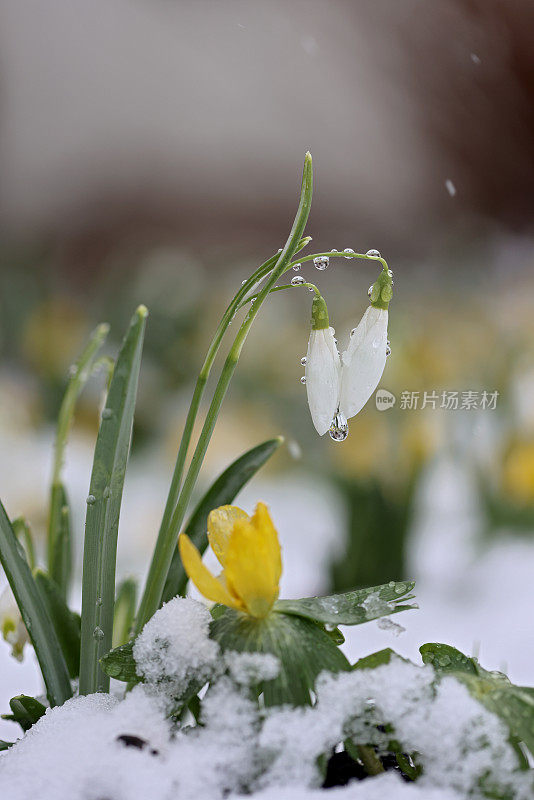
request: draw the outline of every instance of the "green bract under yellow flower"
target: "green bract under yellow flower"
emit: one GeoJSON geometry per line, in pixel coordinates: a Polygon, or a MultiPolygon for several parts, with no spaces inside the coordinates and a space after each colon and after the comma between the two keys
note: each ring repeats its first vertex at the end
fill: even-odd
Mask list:
{"type": "Polygon", "coordinates": [[[187,575],[201,593],[208,599],[260,619],[268,615],[279,595],[279,583],[282,570],[281,551],[277,533],[266,505],[260,501],[252,517],[236,506],[226,505],[213,510],[208,516],[208,540],[223,569],[216,578],[203,563],[201,554],[185,533],[179,537],[180,555],[187,575]]]}

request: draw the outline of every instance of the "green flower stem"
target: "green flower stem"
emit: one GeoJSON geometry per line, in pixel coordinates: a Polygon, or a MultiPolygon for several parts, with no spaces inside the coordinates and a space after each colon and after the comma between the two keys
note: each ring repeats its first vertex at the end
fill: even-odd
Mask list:
{"type": "MultiPolygon", "coordinates": [[[[263,288],[248,312],[238,332],[225,362],[217,385],[176,506],[173,512],[168,528],[158,537],[136,623],[136,632],[140,631],[158,608],[181,526],[224,398],[238,361],[243,345],[254,320],[263,302],[297,251],[310,212],[313,182],[311,154],[307,153],[305,159],[299,207],[288,239],[282,251],[276,258],[276,264],[263,288]]],[[[248,291],[247,283],[241,288],[248,291]]]]}
{"type": "Polygon", "coordinates": [[[375,776],[384,772],[384,767],[381,761],[372,747],[364,745],[357,745],[356,747],[358,755],[364,766],[369,776],[375,776]]]}
{"type": "MultiPolygon", "coordinates": [[[[256,300],[260,293],[256,293],[251,295],[241,302],[239,306],[238,305],[238,310],[242,308],[249,303],[256,300]]],[[[281,284],[283,285],[274,286],[270,291],[271,294],[275,292],[288,289],[295,288],[295,286],[291,284],[281,284]]],[[[303,284],[298,284],[297,286],[305,285],[303,284]]]]}
{"type": "MultiPolygon", "coordinates": [[[[228,306],[221,319],[214,336],[210,344],[202,367],[196,382],[195,388],[186,419],[163,515],[158,535],[158,541],[165,536],[177,503],[186,459],[194,426],[206,384],[223,338],[235,314],[249,300],[242,300],[250,290],[271,271],[280,258],[278,253],[261,265],[253,274],[240,288],[228,306]]],[[[312,237],[304,237],[299,243],[295,252],[302,250],[310,241],[312,237]]]]}
{"type": "MultiPolygon", "coordinates": [[[[312,261],[316,258],[326,256],[331,258],[335,257],[352,258],[363,259],[378,262],[381,264],[383,269],[387,270],[388,268],[387,262],[381,257],[368,256],[368,255],[360,253],[348,253],[336,251],[325,251],[327,252],[317,253],[305,256],[299,259],[299,263],[301,264],[305,262],[312,261]]],[[[291,262],[284,271],[291,269],[295,265],[291,262]]]]}

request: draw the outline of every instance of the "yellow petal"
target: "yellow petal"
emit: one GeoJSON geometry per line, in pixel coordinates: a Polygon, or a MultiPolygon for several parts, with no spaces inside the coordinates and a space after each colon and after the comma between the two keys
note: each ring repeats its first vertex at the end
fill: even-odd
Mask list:
{"type": "Polygon", "coordinates": [[[258,503],[254,516],[250,519],[236,519],[227,547],[225,561],[225,573],[227,580],[242,601],[250,615],[260,618],[267,615],[278,596],[281,571],[281,551],[277,534],[266,506],[262,503],[258,503]]]}
{"type": "Polygon", "coordinates": [[[242,608],[230,594],[222,582],[215,577],[205,566],[202,561],[202,558],[198,550],[186,534],[181,534],[179,538],[179,549],[182,562],[185,570],[188,576],[203,596],[212,601],[218,603],[235,608],[242,608]]]}
{"type": "Polygon", "coordinates": [[[211,511],[208,517],[207,525],[209,542],[212,549],[222,566],[225,567],[225,559],[229,538],[233,528],[234,522],[238,519],[249,519],[248,515],[243,510],[236,506],[228,505],[224,505],[211,511]]]}

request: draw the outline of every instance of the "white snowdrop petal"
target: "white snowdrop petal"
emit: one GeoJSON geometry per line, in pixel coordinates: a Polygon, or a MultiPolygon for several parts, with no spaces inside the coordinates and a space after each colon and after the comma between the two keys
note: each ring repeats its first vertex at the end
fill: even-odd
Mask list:
{"type": "Polygon", "coordinates": [[[388,311],[369,306],[351,337],[347,350],[343,353],[342,360],[343,361],[340,398],[340,412],[348,419],[358,414],[367,402],[379,383],[384,370],[386,358],[388,311]]]}
{"type": "Polygon", "coordinates": [[[308,402],[313,423],[320,436],[324,435],[329,429],[339,402],[341,366],[340,358],[334,339],[334,329],[329,328],[311,331],[308,346],[306,368],[305,373],[308,402]]]}

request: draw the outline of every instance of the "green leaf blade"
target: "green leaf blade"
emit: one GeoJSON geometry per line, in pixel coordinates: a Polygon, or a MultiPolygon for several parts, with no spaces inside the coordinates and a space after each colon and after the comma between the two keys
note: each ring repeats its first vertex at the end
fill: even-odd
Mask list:
{"type": "Polygon", "coordinates": [[[18,541],[2,504],[0,502],[0,559],[37,656],[51,706],[60,705],[72,696],[68,671],[52,622],[46,610],[26,559],[20,554],[18,541]]]}
{"type": "MultiPolygon", "coordinates": [[[[283,437],[275,437],[252,448],[235,460],[214,482],[201,499],[192,513],[185,530],[189,537],[202,554],[208,545],[207,532],[207,519],[210,511],[222,505],[231,504],[239,492],[278,449],[284,441],[283,437]]],[[[176,547],[166,581],[160,605],[177,595],[184,595],[188,579],[182,564],[178,549],[176,547]]]]}
{"type": "Polygon", "coordinates": [[[80,650],[80,617],[69,610],[63,598],[60,588],[44,571],[37,569],[34,573],[34,578],[54,627],[70,676],[73,679],[79,676],[80,650]]]}
{"type": "Polygon", "coordinates": [[[92,333],[86,346],[73,366],[59,412],[54,449],[54,458],[48,522],[47,543],[48,571],[60,588],[63,598],[67,598],[72,567],[72,559],[69,517],[63,509],[68,506],[65,490],[62,484],[61,475],[65,450],[70,429],[72,425],[76,403],[84,387],[92,373],[96,357],[104,342],[109,331],[109,324],[100,324],[92,333]]]}
{"type": "Polygon", "coordinates": [[[133,317],[119,353],[110,386],[96,444],[88,501],[84,550],[82,593],[82,614],[80,676],[80,694],[109,690],[109,677],[99,668],[99,658],[111,649],[115,592],[115,573],[118,526],[126,466],[129,453],[147,310],[141,305],[133,317]]]}
{"type": "Polygon", "coordinates": [[[66,600],[70,585],[72,572],[72,549],[70,515],[70,511],[66,492],[63,482],[52,484],[50,499],[49,524],[50,535],[49,540],[51,550],[49,560],[50,575],[59,588],[63,599],[66,600]]]}

